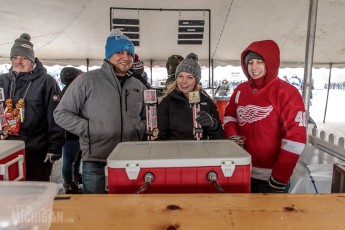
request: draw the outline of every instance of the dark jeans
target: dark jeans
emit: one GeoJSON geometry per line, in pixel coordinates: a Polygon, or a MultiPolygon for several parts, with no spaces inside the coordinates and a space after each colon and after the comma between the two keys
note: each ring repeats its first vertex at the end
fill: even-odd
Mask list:
{"type": "Polygon", "coordinates": [[[86,194],[104,194],[106,193],[105,188],[105,170],[106,162],[83,161],[82,173],[83,179],[83,193],[86,194]]]}
{"type": "Polygon", "coordinates": [[[74,175],[79,173],[80,163],[80,157],[78,161],[78,155],[82,153],[80,153],[79,140],[70,140],[66,141],[62,149],[63,162],[62,167],[62,173],[64,181],[64,182],[69,184],[73,182],[73,175],[74,175]]]}
{"type": "MultiPolygon", "coordinates": [[[[260,180],[252,178],[251,179],[251,193],[275,193],[275,192],[269,185],[268,181],[260,180]]],[[[284,191],[284,193],[287,193],[289,189],[290,185],[290,183],[289,182],[284,191]]]]}

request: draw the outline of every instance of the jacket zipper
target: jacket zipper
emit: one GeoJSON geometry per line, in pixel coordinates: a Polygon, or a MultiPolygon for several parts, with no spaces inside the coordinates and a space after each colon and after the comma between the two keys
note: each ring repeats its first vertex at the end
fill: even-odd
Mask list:
{"type": "Polygon", "coordinates": [[[128,109],[127,99],[129,95],[129,93],[127,89],[125,89],[125,103],[126,113],[128,109]]]}

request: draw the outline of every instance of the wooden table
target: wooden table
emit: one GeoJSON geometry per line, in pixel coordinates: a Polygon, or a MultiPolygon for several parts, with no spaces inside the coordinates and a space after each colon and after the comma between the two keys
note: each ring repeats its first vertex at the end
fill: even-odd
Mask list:
{"type": "Polygon", "coordinates": [[[305,194],[164,194],[114,195],[59,195],[54,202],[53,219],[51,229],[124,229],[181,230],[186,230],[238,229],[273,230],[290,229],[294,230],[303,229],[325,229],[329,230],[340,229],[345,229],[345,194],[329,194],[325,195],[305,194]]]}

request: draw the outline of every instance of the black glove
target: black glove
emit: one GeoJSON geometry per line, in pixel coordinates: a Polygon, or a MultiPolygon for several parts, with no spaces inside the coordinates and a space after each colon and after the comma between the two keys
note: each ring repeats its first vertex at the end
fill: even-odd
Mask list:
{"type": "Polygon", "coordinates": [[[53,163],[61,158],[61,155],[60,154],[48,153],[47,152],[44,162],[45,163],[49,160],[50,163],[53,163]]]}
{"type": "Polygon", "coordinates": [[[218,121],[206,112],[204,111],[200,111],[197,113],[198,117],[197,116],[196,120],[202,127],[206,127],[212,130],[213,130],[217,129],[218,125],[218,121]]]}
{"type": "Polygon", "coordinates": [[[268,183],[271,189],[271,192],[276,193],[283,193],[285,190],[285,188],[287,184],[279,182],[276,180],[271,176],[270,177],[268,181],[268,183]]]}

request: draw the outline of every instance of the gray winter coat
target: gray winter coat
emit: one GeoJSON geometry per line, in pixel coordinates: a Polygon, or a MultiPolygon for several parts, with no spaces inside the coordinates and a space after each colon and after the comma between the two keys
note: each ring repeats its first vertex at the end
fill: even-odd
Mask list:
{"type": "Polygon", "coordinates": [[[145,107],[143,97],[143,93],[145,86],[138,80],[131,76],[129,71],[121,86],[119,81],[115,75],[112,65],[105,60],[101,68],[83,74],[74,80],[65,93],[62,99],[54,112],[54,117],[57,124],[68,131],[80,137],[80,145],[82,152],[82,157],[83,161],[96,161],[105,162],[107,158],[118,143],[128,141],[139,141],[143,138],[145,131],[145,107]]]}

